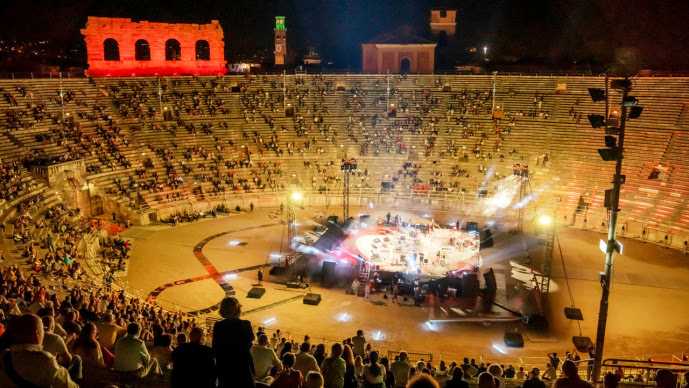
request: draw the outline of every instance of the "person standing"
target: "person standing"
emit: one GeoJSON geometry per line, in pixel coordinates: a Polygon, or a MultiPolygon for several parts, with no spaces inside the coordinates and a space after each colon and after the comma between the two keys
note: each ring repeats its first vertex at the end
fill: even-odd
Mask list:
{"type": "Polygon", "coordinates": [[[394,376],[395,386],[400,388],[406,386],[408,379],[409,375],[409,371],[411,367],[408,360],[408,356],[405,351],[401,351],[398,356],[396,361],[395,361],[389,366],[394,376]]]}
{"type": "Polygon", "coordinates": [[[213,352],[211,348],[203,344],[203,330],[195,326],[191,331],[189,337],[189,342],[183,343],[176,348],[172,353],[172,361],[173,367],[171,377],[171,388],[182,388],[194,386],[200,388],[210,388],[215,387],[216,373],[213,352]]]}
{"type": "Polygon", "coordinates": [[[352,349],[354,356],[360,356],[363,358],[365,355],[366,339],[365,339],[363,330],[359,329],[354,337],[351,338],[352,349]]]}
{"type": "Polygon", "coordinates": [[[346,367],[345,360],[341,357],[343,352],[343,345],[336,343],[332,345],[330,357],[324,359],[321,365],[321,370],[324,380],[324,388],[344,388],[345,381],[346,367]]]}
{"type": "Polygon", "coordinates": [[[240,319],[241,306],[235,297],[225,297],[220,304],[220,314],[224,319],[214,324],[212,347],[216,359],[219,382],[219,388],[242,387],[254,387],[254,366],[250,351],[254,337],[253,330],[250,321],[240,319]]]}

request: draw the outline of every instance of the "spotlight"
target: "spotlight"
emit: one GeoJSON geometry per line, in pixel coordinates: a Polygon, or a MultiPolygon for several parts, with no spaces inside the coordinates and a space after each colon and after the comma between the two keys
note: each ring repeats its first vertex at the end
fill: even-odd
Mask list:
{"type": "Polygon", "coordinates": [[[597,88],[589,88],[588,90],[591,98],[593,102],[597,102],[604,101],[606,98],[605,90],[597,88]]]}
{"type": "Polygon", "coordinates": [[[618,149],[616,148],[613,149],[609,148],[601,148],[603,149],[598,149],[598,152],[601,157],[604,161],[616,161],[618,157],[618,149]]]}
{"type": "Polygon", "coordinates": [[[382,331],[378,330],[372,333],[372,339],[375,341],[381,341],[385,339],[385,335],[382,331]]]}
{"type": "Polygon", "coordinates": [[[638,104],[638,100],[636,97],[632,96],[628,96],[624,99],[623,104],[623,106],[628,107],[636,106],[638,104]]]}
{"type": "Polygon", "coordinates": [[[298,202],[302,200],[303,198],[303,193],[299,191],[295,191],[290,194],[290,199],[294,202],[298,202]]]}
{"type": "Polygon", "coordinates": [[[589,114],[588,117],[590,124],[593,128],[599,128],[605,126],[605,120],[604,116],[595,114],[589,114]]]}
{"type": "Polygon", "coordinates": [[[641,106],[636,105],[631,107],[630,106],[630,110],[628,116],[629,119],[634,119],[639,118],[643,110],[643,107],[641,106]]]}
{"type": "Polygon", "coordinates": [[[608,135],[607,134],[604,138],[606,147],[613,148],[617,147],[616,146],[616,137],[608,135]]]}
{"type": "Polygon", "coordinates": [[[546,214],[543,214],[539,216],[537,220],[538,224],[542,226],[549,226],[552,224],[553,220],[551,216],[546,214]]]}

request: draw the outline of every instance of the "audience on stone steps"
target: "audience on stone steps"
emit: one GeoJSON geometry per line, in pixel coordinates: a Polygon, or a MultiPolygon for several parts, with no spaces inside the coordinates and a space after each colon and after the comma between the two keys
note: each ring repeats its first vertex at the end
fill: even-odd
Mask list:
{"type": "MultiPolygon", "coordinates": [[[[386,87],[377,80],[372,90],[369,84],[365,89],[360,81],[338,93],[331,81],[319,76],[296,79],[294,87],[289,88],[288,98],[296,101],[292,135],[284,135],[292,131],[283,125],[279,129],[275,127],[275,116],[282,111],[280,82],[270,78],[260,81],[263,86],[253,86],[254,78],[240,81],[239,103],[248,124],[259,120],[274,130],[268,138],[264,132],[241,130],[244,141],[254,144],[257,157],[267,151],[279,156],[285,154],[318,155],[325,151],[322,142],[324,138],[337,145],[337,130],[322,121],[334,108],[323,98],[339,94],[351,106],[350,100],[358,100],[361,116],[355,125],[354,112],[350,112],[346,131],[364,155],[403,154],[411,152],[404,136],[425,136],[422,154],[430,155],[438,144],[440,119],[434,116],[424,117],[432,110],[445,110],[451,116],[456,116],[457,124],[464,128],[463,139],[482,134],[472,150],[476,157],[492,157],[486,146],[486,130],[468,122],[466,116],[487,113],[490,91],[463,90],[450,94],[446,104],[433,94],[433,87],[441,88],[444,84],[440,80],[428,89],[400,92],[395,85],[405,79],[393,77],[391,95],[400,99],[399,110],[408,116],[398,121],[386,121],[381,113],[368,116],[365,111],[387,110],[380,104],[386,87]],[[283,135],[291,137],[295,135],[306,138],[302,146],[293,141],[280,140],[283,135]],[[311,134],[321,134],[320,141],[311,134]]],[[[165,168],[167,178],[162,180],[154,170],[151,177],[134,176],[115,178],[116,194],[128,199],[134,208],[147,208],[147,202],[173,203],[186,200],[193,196],[213,195],[238,191],[283,190],[292,177],[282,173],[280,167],[266,168],[253,162],[250,171],[243,172],[229,171],[222,173],[224,138],[213,135],[215,146],[221,153],[216,156],[204,147],[198,146],[192,151],[193,158],[206,158],[204,163],[191,163],[189,149],[185,153],[188,162],[162,157],[164,164],[154,163],[149,156],[147,170],[156,165],[165,168]],[[192,190],[176,191],[182,185],[189,186],[191,182],[198,186],[192,190]],[[147,192],[165,193],[149,198],[147,192]],[[122,178],[130,180],[122,186],[122,178]]],[[[125,154],[137,124],[124,131],[114,122],[108,109],[97,103],[91,103],[91,113],[81,111],[63,121],[52,134],[41,135],[47,142],[73,142],[76,148],[56,159],[49,155],[43,157],[44,163],[53,163],[91,155],[96,157],[97,162],[88,164],[87,169],[91,173],[127,168],[140,162],[125,154]],[[82,131],[80,122],[97,121],[95,133],[82,131]]],[[[161,87],[167,103],[182,107],[207,108],[226,97],[234,80],[222,78],[210,79],[161,79],[161,87]],[[224,93],[222,99],[217,93],[224,93]]],[[[109,84],[107,96],[115,101],[115,105],[133,107],[148,103],[158,107],[156,99],[159,85],[158,80],[121,80],[109,84]]],[[[340,180],[337,163],[331,163],[316,174],[311,174],[311,186],[321,193],[334,188],[340,180]]],[[[196,124],[188,118],[199,116],[186,114],[167,124],[182,126],[194,135],[198,125],[205,134],[213,134],[213,124],[205,123],[196,124]]],[[[427,182],[436,191],[451,191],[463,188],[457,181],[448,182],[434,170],[427,182]]],[[[455,144],[448,143],[445,152],[468,159],[468,150],[463,151],[455,144]]],[[[373,188],[378,185],[368,177],[354,186],[373,188]]],[[[67,90],[67,100],[82,104],[76,93],[67,90]]],[[[155,151],[170,154],[171,150],[159,147],[155,151]]],[[[137,167],[137,175],[142,175],[143,168],[137,167]]],[[[202,109],[201,115],[208,115],[207,109],[202,109]]],[[[451,175],[454,179],[469,175],[451,175]]],[[[226,169],[235,168],[224,162],[226,169]]],[[[493,152],[499,153],[499,145],[493,152]]]]}

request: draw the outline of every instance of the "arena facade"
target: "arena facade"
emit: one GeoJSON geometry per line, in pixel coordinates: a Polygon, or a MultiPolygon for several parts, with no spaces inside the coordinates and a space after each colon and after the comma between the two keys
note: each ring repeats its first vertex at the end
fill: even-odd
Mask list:
{"type": "MultiPolygon", "coordinates": [[[[116,288],[201,324],[216,322],[218,302],[231,290],[242,301],[245,317],[270,332],[278,327],[297,341],[306,335],[328,344],[364,329],[374,346],[393,355],[403,349],[437,361],[467,357],[525,366],[546,365],[545,353],[572,351],[571,336],[595,336],[603,256],[598,247],[608,224],[603,192],[611,186],[614,164],[601,161],[596,150],[604,146],[604,130],[591,128],[587,115],[603,113],[604,105],[590,101],[588,88],[604,88],[603,76],[496,75],[364,75],[307,74],[198,77],[77,78],[0,80],[4,96],[0,104],[2,179],[3,252],[6,261],[39,273],[54,273],[49,252],[67,252],[83,265],[57,284],[63,293],[78,285],[116,288]],[[534,330],[497,307],[475,322],[450,319],[443,305],[426,298],[418,305],[391,302],[382,291],[361,297],[311,281],[307,290],[287,288],[284,277],[268,275],[269,268],[292,260],[290,235],[311,246],[330,215],[342,216],[345,199],[351,217],[372,216],[372,222],[385,224],[386,213],[410,214],[440,228],[465,228],[470,222],[492,230],[496,245],[481,250],[481,273],[494,268],[498,286],[496,301],[521,314],[538,307],[549,323],[548,330],[534,330]],[[543,305],[528,301],[546,267],[552,279],[543,305]],[[526,341],[522,350],[504,347],[504,332],[520,332],[526,341]],[[243,296],[257,283],[259,269],[264,274],[265,297],[255,299],[243,296]],[[581,308],[584,321],[567,321],[562,312],[565,307],[581,308]],[[343,159],[355,159],[358,167],[346,179],[340,167],[343,159]],[[321,294],[322,303],[312,307],[300,303],[307,292],[321,294]],[[349,179],[349,196],[344,196],[343,180],[349,179]],[[545,215],[553,221],[547,225],[537,222],[545,215]],[[54,225],[53,233],[41,225],[54,225]]],[[[643,115],[627,122],[619,230],[625,251],[617,256],[605,358],[680,360],[689,340],[686,279],[689,226],[687,207],[689,180],[685,162],[689,141],[689,77],[634,77],[632,94],[644,105],[643,115]]],[[[613,113],[621,95],[610,89],[613,113]]]]}

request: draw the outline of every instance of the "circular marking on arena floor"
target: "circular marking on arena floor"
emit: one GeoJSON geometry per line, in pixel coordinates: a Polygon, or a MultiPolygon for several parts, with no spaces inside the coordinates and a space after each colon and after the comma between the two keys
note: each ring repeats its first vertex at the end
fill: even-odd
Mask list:
{"type": "MultiPolygon", "coordinates": [[[[206,270],[207,274],[178,280],[161,285],[150,292],[147,297],[147,301],[153,301],[165,290],[177,286],[208,279],[212,279],[226,292],[233,289],[223,278],[229,274],[238,273],[260,269],[270,266],[269,264],[263,264],[251,266],[220,272],[216,268],[203,252],[203,248],[211,241],[215,239],[229,234],[264,228],[282,224],[278,222],[230,230],[212,235],[205,238],[196,244],[193,249],[193,253],[196,258],[206,270]]],[[[188,315],[197,316],[207,314],[217,310],[218,304],[205,308],[187,312],[188,315]]]]}

